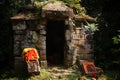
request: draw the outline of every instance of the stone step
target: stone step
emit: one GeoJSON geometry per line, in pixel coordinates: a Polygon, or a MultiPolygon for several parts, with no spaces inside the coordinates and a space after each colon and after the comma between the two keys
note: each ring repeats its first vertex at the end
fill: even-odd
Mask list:
{"type": "Polygon", "coordinates": [[[50,74],[51,72],[51,78],[65,78],[69,76],[75,76],[76,74],[74,70],[71,70],[58,67],[54,67],[52,68],[48,68],[47,70],[50,74]]]}

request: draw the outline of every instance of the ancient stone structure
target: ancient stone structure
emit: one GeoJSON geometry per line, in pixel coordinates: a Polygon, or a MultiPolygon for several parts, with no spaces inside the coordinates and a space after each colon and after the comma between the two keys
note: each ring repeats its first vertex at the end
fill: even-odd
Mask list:
{"type": "Polygon", "coordinates": [[[73,10],[65,5],[59,2],[55,2],[53,3],[49,3],[42,7],[41,12],[41,14],[37,15],[40,19],[39,20],[36,18],[36,14],[33,13],[34,8],[26,8],[25,11],[18,13],[19,14],[11,18],[13,22],[14,40],[14,49],[13,51],[14,55],[15,63],[14,67],[17,69],[20,64],[21,66],[24,61],[21,57],[22,50],[27,47],[33,47],[37,49],[39,54],[40,58],[41,67],[47,67],[47,65],[52,64],[61,64],[69,66],[75,63],[76,57],[76,55],[81,54],[83,57],[82,58],[86,59],[90,56],[84,56],[85,55],[89,53],[91,49],[91,44],[92,36],[88,33],[86,31],[83,24],[84,20],[93,21],[94,21],[94,19],[88,16],[75,16],[73,10]],[[73,26],[73,20],[79,22],[79,25],[75,26],[73,26]]]}

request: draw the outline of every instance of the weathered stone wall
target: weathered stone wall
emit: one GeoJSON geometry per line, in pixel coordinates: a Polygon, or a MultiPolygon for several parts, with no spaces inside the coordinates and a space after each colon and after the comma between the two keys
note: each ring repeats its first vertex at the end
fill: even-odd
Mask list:
{"type": "Polygon", "coordinates": [[[21,44],[24,39],[25,35],[24,37],[25,31],[26,27],[27,29],[25,22],[23,21],[21,21],[17,20],[19,21],[14,21],[13,25],[14,37],[14,46],[13,44],[14,51],[13,49],[14,57],[14,65],[15,69],[20,71],[21,70],[23,69],[24,63],[24,62],[20,55],[21,55],[21,44]]]}
{"type": "Polygon", "coordinates": [[[74,55],[78,57],[79,55],[79,59],[84,60],[93,61],[93,54],[91,54],[93,50],[93,43],[92,34],[90,33],[86,33],[86,30],[82,27],[80,27],[83,25],[79,25],[81,26],[74,28],[76,29],[72,32],[72,39],[71,43],[72,43],[75,49],[73,50],[76,50],[76,53],[73,54],[76,54],[77,52],[77,55],[74,55]]]}
{"type": "MultiPolygon", "coordinates": [[[[21,56],[22,51],[24,48],[31,47],[35,47],[36,48],[38,41],[39,38],[38,31],[37,32],[34,28],[36,28],[36,27],[35,25],[33,29],[32,29],[29,25],[27,21],[21,20],[17,20],[13,22],[13,26],[14,36],[14,51],[13,49],[15,64],[15,69],[19,69],[18,70],[20,69],[16,67],[20,66],[24,66],[24,60],[21,56]]],[[[34,21],[33,22],[34,24],[34,21]]]]}
{"type": "Polygon", "coordinates": [[[71,34],[73,27],[72,22],[71,24],[72,20],[70,19],[66,19],[65,23],[66,23],[65,37],[66,40],[64,48],[65,49],[64,52],[64,64],[69,67],[70,66],[72,65],[72,55],[71,55],[69,46],[71,42],[71,34]]]}
{"type": "MultiPolygon", "coordinates": [[[[25,62],[21,62],[22,61],[23,61],[21,57],[21,54],[23,49],[28,47],[32,47],[37,48],[40,58],[41,67],[43,67],[47,68],[46,52],[46,23],[47,23],[45,19],[41,19],[40,23],[36,26],[33,25],[32,27],[31,24],[32,22],[34,25],[34,21],[30,22],[32,21],[28,21],[20,20],[22,21],[17,20],[19,21],[14,21],[13,23],[14,39],[14,48],[15,64],[15,68],[17,69],[16,67],[20,65],[21,67],[23,65],[24,67],[24,64],[21,64],[25,62]],[[20,64],[17,62],[19,61],[20,61],[20,62],[20,64]],[[19,60],[17,59],[19,58],[19,60]]],[[[68,46],[71,40],[71,30],[72,32],[71,27],[72,27],[71,22],[67,19],[66,18],[66,22],[65,24],[68,28],[66,30],[66,46],[68,46]]],[[[67,63],[68,62],[69,62],[65,56],[67,56],[67,55],[69,51],[69,49],[65,49],[66,53],[65,51],[64,56],[65,66],[67,63]]],[[[70,62],[72,62],[71,60],[70,62]]]]}
{"type": "MultiPolygon", "coordinates": [[[[45,18],[41,19],[40,23],[36,25],[32,25],[31,23],[35,24],[33,23],[35,23],[34,19],[33,21],[25,21],[23,20],[19,21],[14,21],[13,25],[14,37],[14,48],[15,64],[15,68],[20,65],[20,66],[24,65],[23,59],[21,58],[21,54],[23,49],[29,47],[33,47],[37,49],[40,57],[40,63],[41,67],[47,68],[46,51],[46,31],[47,19],[43,19],[45,18]],[[20,63],[20,64],[17,63],[21,62],[20,63]]],[[[89,54],[91,52],[92,48],[91,41],[92,43],[92,35],[88,34],[86,34],[84,28],[80,27],[80,26],[73,29],[72,19],[68,19],[70,18],[66,19],[65,20],[65,40],[66,38],[64,49],[64,63],[66,66],[70,66],[76,63],[76,58],[78,55],[80,59],[91,60],[93,59],[93,55],[89,54]]]]}

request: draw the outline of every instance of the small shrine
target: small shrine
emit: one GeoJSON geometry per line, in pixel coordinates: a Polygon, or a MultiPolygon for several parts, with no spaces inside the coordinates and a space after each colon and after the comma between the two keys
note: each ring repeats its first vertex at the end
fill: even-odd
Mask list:
{"type": "Polygon", "coordinates": [[[43,68],[47,68],[47,66],[52,65],[59,65],[70,66],[76,63],[76,56],[79,55],[79,58],[82,59],[93,60],[93,54],[91,54],[92,50],[93,50],[92,39],[92,35],[88,30],[88,26],[85,26],[85,21],[91,22],[95,22],[95,19],[87,15],[76,16],[72,8],[71,8],[67,6],[61,2],[49,2],[39,9],[40,13],[38,14],[35,13],[36,10],[35,9],[32,5],[32,7],[25,6],[23,11],[21,11],[15,16],[11,17],[11,18],[13,25],[13,33],[14,43],[13,47],[14,59],[14,65],[15,69],[23,69],[24,62],[21,56],[21,54],[24,48],[36,48],[39,54],[40,58],[39,63],[40,61],[40,66],[43,68]],[[74,22],[78,24],[74,25],[74,22]]]}

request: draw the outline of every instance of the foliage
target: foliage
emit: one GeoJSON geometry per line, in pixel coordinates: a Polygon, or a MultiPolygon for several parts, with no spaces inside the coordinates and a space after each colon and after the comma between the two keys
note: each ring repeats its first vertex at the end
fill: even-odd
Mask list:
{"type": "Polygon", "coordinates": [[[94,49],[95,59],[96,65],[103,67],[105,69],[117,69],[119,68],[116,68],[120,66],[120,56],[119,58],[120,54],[120,50],[118,44],[119,46],[119,41],[120,39],[118,30],[120,30],[119,24],[120,25],[119,21],[120,15],[120,8],[118,8],[119,4],[118,5],[117,1],[111,0],[103,0],[105,1],[97,0],[81,0],[81,5],[84,6],[87,11],[88,14],[97,18],[98,23],[99,27],[98,26],[99,30],[100,31],[96,31],[94,35],[94,49]],[[116,5],[113,5],[114,4],[116,5]]]}
{"type": "MultiPolygon", "coordinates": [[[[115,44],[119,44],[120,42],[120,35],[118,35],[112,38],[115,44]]],[[[120,31],[120,30],[118,31],[119,33],[120,31]]]]}
{"type": "Polygon", "coordinates": [[[65,4],[72,8],[73,8],[74,12],[75,13],[79,15],[84,15],[86,12],[86,10],[84,9],[85,8],[80,5],[80,0],[63,0],[61,1],[65,2],[65,4]]]}
{"type": "Polygon", "coordinates": [[[94,32],[100,30],[98,28],[98,24],[96,23],[90,23],[86,21],[87,26],[89,27],[92,34],[94,34],[94,32]]]}
{"type": "Polygon", "coordinates": [[[48,1],[41,2],[36,0],[35,2],[34,0],[34,4],[36,8],[40,8],[44,6],[44,5],[48,3],[48,1]]]}
{"type": "Polygon", "coordinates": [[[113,37],[114,43],[117,44],[120,42],[120,35],[113,37]]]}
{"type": "MultiPolygon", "coordinates": [[[[0,72],[0,80],[77,80],[78,76],[77,74],[73,76],[67,76],[64,78],[53,78],[51,77],[51,73],[50,73],[45,69],[41,69],[41,75],[31,76],[27,74],[26,73],[26,72],[21,73],[17,72],[13,71],[15,70],[12,70],[8,71],[10,70],[6,71],[0,72]]],[[[53,76],[53,75],[52,74],[52,76],[53,76]]]]}
{"type": "Polygon", "coordinates": [[[85,8],[81,6],[79,2],[81,1],[79,0],[42,0],[44,1],[35,0],[34,3],[34,5],[38,8],[39,8],[50,2],[61,1],[63,2],[68,6],[74,9],[74,12],[79,15],[82,15],[86,13],[85,9],[83,9],[85,8]]]}

